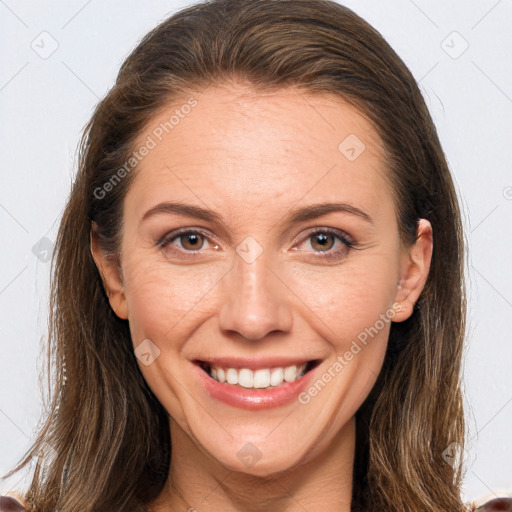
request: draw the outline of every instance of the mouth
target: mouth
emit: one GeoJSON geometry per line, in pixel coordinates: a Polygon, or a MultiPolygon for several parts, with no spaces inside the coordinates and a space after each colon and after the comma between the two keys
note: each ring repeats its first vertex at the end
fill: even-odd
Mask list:
{"type": "Polygon", "coordinates": [[[212,379],[222,384],[236,388],[255,389],[272,389],[279,388],[298,381],[320,364],[321,360],[316,359],[285,366],[273,366],[257,368],[238,367],[234,367],[198,360],[192,361],[212,379]]]}

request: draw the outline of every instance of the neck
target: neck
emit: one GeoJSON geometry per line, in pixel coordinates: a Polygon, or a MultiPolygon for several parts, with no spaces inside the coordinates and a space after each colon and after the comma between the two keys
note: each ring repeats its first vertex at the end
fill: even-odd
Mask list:
{"type": "Polygon", "coordinates": [[[333,439],[331,444],[317,457],[305,463],[282,472],[260,477],[230,470],[202,452],[184,431],[171,418],[171,434],[172,456],[168,480],[163,491],[147,510],[151,512],[208,512],[221,510],[225,512],[267,512],[271,510],[282,512],[305,510],[309,512],[350,512],[351,508],[355,443],[355,418],[352,418],[333,439]]]}

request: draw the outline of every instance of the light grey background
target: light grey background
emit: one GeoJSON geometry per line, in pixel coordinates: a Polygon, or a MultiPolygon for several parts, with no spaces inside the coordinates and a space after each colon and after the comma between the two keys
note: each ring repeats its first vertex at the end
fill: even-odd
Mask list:
{"type": "MultiPolygon", "coordinates": [[[[0,113],[0,225],[1,241],[0,262],[0,471],[3,475],[24,452],[35,432],[42,401],[38,378],[43,360],[39,345],[47,327],[48,259],[75,170],[75,152],[81,130],[92,113],[93,107],[112,85],[121,62],[146,32],[174,11],[191,3],[183,1],[119,1],[82,0],[43,2],[0,0],[0,113]]],[[[344,3],[376,27],[399,53],[419,82],[435,121],[457,185],[464,213],[470,252],[468,346],[465,361],[465,392],[470,440],[463,497],[469,500],[512,492],[512,280],[511,263],[512,190],[511,147],[512,83],[512,0],[460,0],[448,2],[437,0],[352,0],[344,3]]],[[[0,493],[18,485],[19,479],[0,483],[0,493]]]]}

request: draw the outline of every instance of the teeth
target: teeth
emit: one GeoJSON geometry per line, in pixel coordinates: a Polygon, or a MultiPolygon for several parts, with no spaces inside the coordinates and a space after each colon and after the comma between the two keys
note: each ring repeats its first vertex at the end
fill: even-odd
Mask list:
{"type": "Polygon", "coordinates": [[[307,364],[306,362],[298,367],[295,365],[284,367],[268,368],[253,370],[245,368],[239,370],[232,368],[210,367],[209,374],[213,378],[221,383],[226,383],[232,385],[238,385],[247,388],[258,388],[263,389],[271,386],[275,387],[280,385],[284,382],[291,383],[304,375],[307,364]]]}
{"type": "Polygon", "coordinates": [[[259,369],[254,372],[253,381],[253,388],[266,388],[270,386],[271,382],[271,371],[268,369],[259,369]]]}
{"type": "Polygon", "coordinates": [[[241,369],[238,373],[238,384],[246,388],[251,388],[253,387],[254,375],[253,371],[252,371],[248,369],[241,369]]]}
{"type": "Polygon", "coordinates": [[[238,384],[238,373],[236,369],[230,368],[226,370],[226,380],[228,384],[234,385],[238,384]]]}
{"type": "Polygon", "coordinates": [[[284,369],[284,380],[289,383],[294,382],[296,378],[297,370],[296,366],[291,366],[284,369]]]}
{"type": "Polygon", "coordinates": [[[277,386],[281,384],[282,384],[283,380],[284,371],[282,367],[278,367],[280,368],[276,368],[271,372],[270,379],[270,384],[273,386],[277,386]]]}

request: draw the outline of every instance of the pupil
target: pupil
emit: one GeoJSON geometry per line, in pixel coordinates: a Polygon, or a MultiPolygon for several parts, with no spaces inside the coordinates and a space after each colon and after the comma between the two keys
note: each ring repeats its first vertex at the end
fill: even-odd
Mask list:
{"type": "Polygon", "coordinates": [[[186,241],[186,243],[192,245],[193,248],[195,244],[197,246],[199,239],[197,235],[192,233],[191,234],[185,235],[186,241]]]}
{"type": "Polygon", "coordinates": [[[331,235],[319,234],[317,235],[316,236],[316,242],[320,244],[320,246],[325,248],[328,243],[328,240],[331,235]]]}

